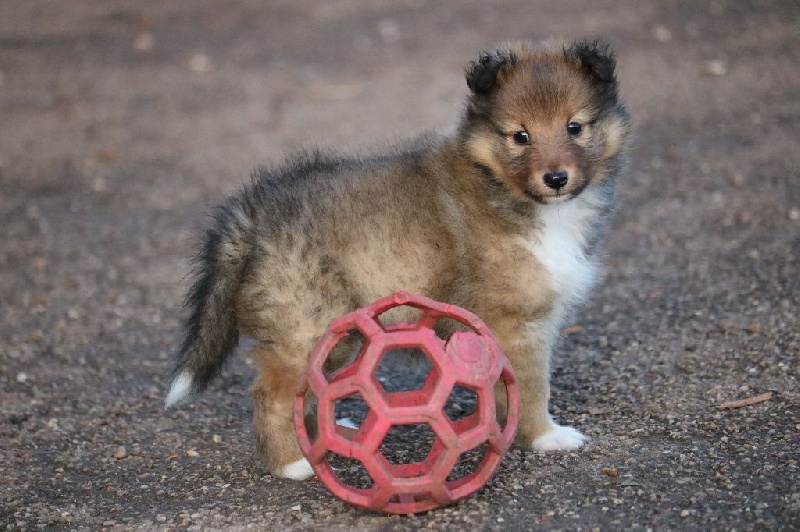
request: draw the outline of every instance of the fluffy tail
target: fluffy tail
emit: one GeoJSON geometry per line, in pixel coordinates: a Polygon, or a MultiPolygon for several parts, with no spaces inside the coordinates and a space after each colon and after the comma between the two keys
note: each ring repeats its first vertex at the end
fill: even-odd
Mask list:
{"type": "Polygon", "coordinates": [[[252,222],[251,211],[245,201],[237,199],[221,207],[216,214],[216,224],[206,232],[202,249],[197,257],[194,274],[195,279],[183,305],[191,310],[184,329],[184,338],[173,374],[173,380],[165,401],[167,408],[194,393],[202,391],[220,370],[237,345],[239,335],[234,310],[235,300],[251,248],[252,222]]]}

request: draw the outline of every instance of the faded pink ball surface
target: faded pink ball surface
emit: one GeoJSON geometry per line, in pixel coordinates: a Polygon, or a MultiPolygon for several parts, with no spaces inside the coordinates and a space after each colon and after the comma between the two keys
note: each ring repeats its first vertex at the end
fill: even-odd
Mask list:
{"type": "Polygon", "coordinates": [[[426,511],[455,502],[479,490],[492,476],[514,439],[519,416],[519,394],[513,369],[489,330],[478,317],[462,308],[405,292],[397,292],[370,305],[335,319],[310,355],[306,371],[297,384],[294,407],[294,421],[300,447],[320,480],[338,497],[356,506],[381,512],[405,514],[426,511]],[[430,369],[419,388],[388,392],[378,375],[384,356],[393,351],[410,348],[419,351],[428,359],[430,369]],[[423,427],[433,438],[425,457],[410,458],[393,448],[393,435],[413,427],[423,427]],[[355,397],[365,406],[366,414],[357,429],[336,420],[336,404],[355,397]],[[331,371],[330,356],[336,347],[355,337],[359,339],[358,351],[353,360],[331,371]],[[448,402],[457,390],[469,393],[474,399],[474,409],[463,416],[453,416],[448,409],[448,402]],[[417,320],[385,324],[384,314],[397,307],[416,308],[417,320]],[[436,335],[435,326],[441,320],[455,322],[458,329],[447,341],[436,335]],[[356,481],[343,472],[347,464],[361,473],[356,481]]]}

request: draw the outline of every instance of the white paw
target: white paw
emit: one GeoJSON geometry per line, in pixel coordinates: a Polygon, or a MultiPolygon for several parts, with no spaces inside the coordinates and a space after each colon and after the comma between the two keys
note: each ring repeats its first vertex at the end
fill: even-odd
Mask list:
{"type": "Polygon", "coordinates": [[[589,438],[570,426],[561,426],[554,423],[548,432],[534,440],[531,446],[534,450],[546,451],[579,449],[589,438]]]}
{"type": "MultiPolygon", "coordinates": [[[[278,476],[289,479],[296,480],[304,480],[314,475],[313,469],[307,459],[303,458],[285,466],[278,472],[278,476]]],[[[358,426],[349,418],[344,418],[336,420],[337,425],[351,429],[358,429],[358,426]]]]}
{"type": "Polygon", "coordinates": [[[295,480],[304,480],[314,475],[313,469],[308,461],[304,458],[299,460],[285,466],[280,470],[279,475],[284,478],[295,480]]]}

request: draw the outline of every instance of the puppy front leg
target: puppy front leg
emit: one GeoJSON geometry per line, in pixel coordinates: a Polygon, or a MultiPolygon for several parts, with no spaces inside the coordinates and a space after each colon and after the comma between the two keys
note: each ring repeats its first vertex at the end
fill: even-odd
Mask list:
{"type": "Polygon", "coordinates": [[[521,406],[518,430],[516,440],[518,444],[526,448],[543,451],[576,449],[582,446],[588,438],[572,427],[558,425],[553,421],[548,409],[550,393],[550,359],[553,341],[555,335],[546,322],[530,322],[511,325],[498,325],[492,328],[499,342],[514,367],[520,391],[521,406]]]}

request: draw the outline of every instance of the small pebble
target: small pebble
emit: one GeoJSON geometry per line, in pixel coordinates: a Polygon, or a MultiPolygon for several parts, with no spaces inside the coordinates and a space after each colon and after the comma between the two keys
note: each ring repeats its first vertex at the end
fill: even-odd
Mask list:
{"type": "Polygon", "coordinates": [[[399,27],[395,21],[391,19],[383,19],[379,21],[378,28],[380,36],[384,43],[391,44],[397,42],[400,38],[400,32],[399,27]]]}
{"type": "Polygon", "coordinates": [[[664,43],[668,42],[672,40],[672,32],[667,28],[663,26],[657,26],[653,28],[653,34],[656,40],[660,42],[664,43]]]}
{"type": "Polygon", "coordinates": [[[117,459],[123,459],[127,457],[127,451],[125,447],[124,446],[120,446],[115,449],[114,457],[117,459]]]}
{"type": "Polygon", "coordinates": [[[190,57],[188,65],[191,71],[200,73],[209,71],[211,65],[211,61],[209,56],[203,53],[195,53],[190,57]]]}
{"type": "Polygon", "coordinates": [[[617,477],[618,475],[618,471],[616,468],[612,467],[605,467],[601,469],[602,473],[610,477],[617,477]]]}
{"type": "Polygon", "coordinates": [[[154,43],[154,39],[152,34],[148,32],[142,32],[136,36],[134,43],[134,49],[138,52],[142,53],[146,53],[152,51],[154,43]]]}
{"type": "Polygon", "coordinates": [[[705,70],[706,74],[713,76],[725,76],[728,72],[727,63],[722,60],[711,60],[706,62],[705,66],[705,70]]]}
{"type": "Polygon", "coordinates": [[[98,192],[103,192],[108,190],[108,183],[106,179],[100,176],[99,176],[94,179],[92,183],[92,187],[93,191],[98,192]]]}
{"type": "Polygon", "coordinates": [[[186,455],[190,457],[198,457],[199,455],[199,454],[196,450],[192,449],[186,451],[186,455]]]}

